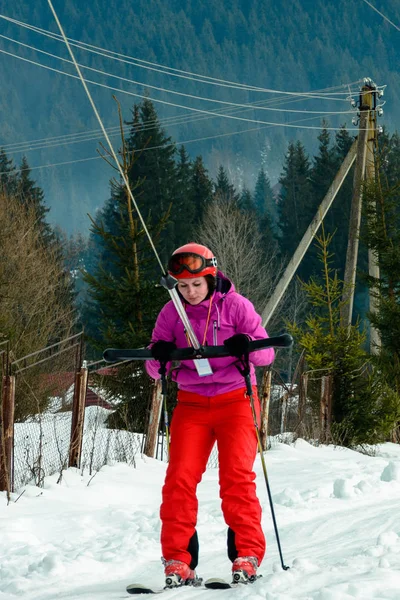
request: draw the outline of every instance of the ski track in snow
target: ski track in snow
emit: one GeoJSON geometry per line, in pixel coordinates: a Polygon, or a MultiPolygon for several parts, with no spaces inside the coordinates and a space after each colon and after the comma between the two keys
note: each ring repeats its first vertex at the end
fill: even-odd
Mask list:
{"type": "MultiPolygon", "coordinates": [[[[301,439],[293,444],[274,443],[272,449],[266,453],[267,468],[285,563],[291,568],[287,572],[281,569],[265,484],[259,459],[256,463],[258,494],[263,506],[263,524],[267,539],[267,554],[260,569],[263,577],[254,584],[224,591],[184,588],[165,592],[167,599],[223,598],[263,600],[369,600],[400,600],[400,445],[385,444],[378,448],[374,456],[367,456],[350,450],[328,446],[314,447],[301,439]]],[[[0,600],[114,600],[131,597],[125,591],[125,586],[136,581],[162,588],[164,576],[160,560],[159,531],[159,507],[166,464],[145,457],[137,460],[136,468],[120,463],[105,467],[92,478],[74,469],[65,471],[61,484],[57,485],[58,475],[46,478],[44,490],[28,485],[17,501],[20,491],[12,495],[12,502],[7,506],[5,493],[0,493],[0,600]]],[[[221,514],[218,490],[218,470],[208,469],[199,488],[199,516],[200,562],[197,572],[202,578],[217,577],[230,578],[230,563],[226,555],[226,527],[221,514]]]]}

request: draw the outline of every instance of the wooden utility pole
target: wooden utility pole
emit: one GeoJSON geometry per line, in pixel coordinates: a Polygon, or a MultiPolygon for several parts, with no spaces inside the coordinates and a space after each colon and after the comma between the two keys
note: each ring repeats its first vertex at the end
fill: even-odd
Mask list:
{"type": "MultiPolygon", "coordinates": [[[[376,110],[374,110],[369,112],[369,133],[367,145],[366,168],[366,179],[371,182],[375,182],[375,156],[377,148],[376,110]]],[[[369,276],[377,280],[380,278],[380,272],[379,265],[376,254],[369,248],[368,253],[369,276]]],[[[371,354],[376,354],[381,344],[381,340],[379,332],[377,329],[371,326],[370,329],[370,350],[371,354]]],[[[369,298],[369,309],[371,313],[375,313],[377,309],[377,300],[374,294],[370,293],[369,298]]],[[[376,93],[373,99],[373,107],[376,108],[376,93]]],[[[374,200],[373,205],[373,209],[376,213],[376,204],[374,200]]]]}
{"type": "Polygon", "coordinates": [[[357,143],[357,153],[353,184],[353,190],[349,228],[349,234],[346,258],[344,281],[343,305],[341,311],[341,323],[343,327],[350,327],[352,318],[358,253],[362,206],[362,186],[364,181],[368,135],[369,121],[369,106],[363,105],[360,109],[359,133],[357,143]]]}
{"type": "MultiPolygon", "coordinates": [[[[343,304],[341,310],[341,323],[343,327],[350,328],[352,321],[359,241],[362,209],[363,187],[367,180],[374,179],[375,175],[376,114],[376,103],[377,89],[375,84],[367,78],[360,92],[359,111],[359,132],[357,146],[357,153],[354,177],[352,203],[351,209],[344,281],[343,304]]],[[[379,269],[374,254],[369,251],[369,274],[379,278],[379,269]]],[[[371,329],[371,351],[379,346],[379,336],[377,331],[371,329]]],[[[375,301],[370,294],[370,309],[374,311],[375,301]]]]}
{"type": "MultiPolygon", "coordinates": [[[[374,178],[375,168],[374,164],[376,137],[376,115],[380,113],[376,106],[376,98],[383,95],[383,85],[378,92],[376,85],[367,77],[360,92],[359,113],[359,133],[358,138],[351,147],[314,218],[304,235],[262,313],[262,322],[265,327],[273,315],[313,239],[352,165],[356,160],[353,188],[352,205],[350,218],[349,237],[346,259],[344,295],[343,296],[344,304],[341,314],[341,322],[343,326],[349,327],[351,323],[353,303],[361,217],[362,195],[362,187],[366,172],[369,179],[374,178]]],[[[372,276],[379,277],[379,272],[376,261],[376,257],[370,252],[369,261],[369,271],[372,276]]],[[[379,339],[376,331],[371,329],[371,345],[376,349],[379,345],[379,339]]],[[[375,309],[374,298],[370,297],[370,311],[375,309]]]]}

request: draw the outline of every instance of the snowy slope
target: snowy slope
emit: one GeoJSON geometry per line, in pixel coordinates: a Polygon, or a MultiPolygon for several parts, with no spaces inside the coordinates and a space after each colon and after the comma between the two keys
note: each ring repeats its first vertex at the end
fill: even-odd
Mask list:
{"type": "MultiPolygon", "coordinates": [[[[400,600],[400,445],[386,444],[377,449],[374,457],[344,449],[329,447],[313,447],[301,439],[292,445],[275,443],[266,456],[269,479],[279,528],[284,559],[290,570],[281,569],[260,462],[257,458],[258,492],[264,508],[263,522],[268,544],[267,555],[260,570],[264,576],[257,583],[224,592],[185,588],[166,592],[168,600],[227,598],[261,600],[311,600],[383,599],[400,600]]],[[[137,461],[136,468],[120,463],[104,468],[92,478],[72,469],[65,472],[61,485],[56,485],[57,476],[47,478],[44,490],[27,485],[22,496],[15,494],[7,507],[5,494],[0,495],[1,534],[0,539],[0,600],[23,598],[27,600],[115,600],[129,597],[124,590],[127,584],[139,581],[159,586],[163,585],[163,573],[160,559],[158,510],[166,464],[145,457],[137,461]]],[[[218,492],[218,471],[209,468],[199,488],[200,506],[198,529],[200,541],[200,562],[197,573],[204,578],[215,576],[229,578],[230,564],[226,555],[226,527],[221,516],[218,492]]]]}

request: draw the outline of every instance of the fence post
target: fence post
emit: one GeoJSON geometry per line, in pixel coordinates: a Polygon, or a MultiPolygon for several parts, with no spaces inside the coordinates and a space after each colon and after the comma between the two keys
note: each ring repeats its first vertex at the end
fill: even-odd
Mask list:
{"type": "Polygon", "coordinates": [[[76,372],[75,379],[72,413],[71,431],[69,455],[69,461],[68,466],[79,468],[80,466],[82,446],[85,409],[86,396],[88,376],[88,370],[85,365],[76,372]]]}
{"type": "Polygon", "coordinates": [[[299,385],[298,417],[299,421],[298,430],[300,437],[304,437],[306,433],[306,425],[305,421],[306,415],[307,395],[308,377],[308,373],[301,372],[300,376],[299,385]]]}
{"type": "Polygon", "coordinates": [[[321,382],[320,412],[321,432],[321,441],[324,442],[328,441],[330,435],[332,404],[332,375],[327,375],[322,377],[321,382]]]}
{"type": "Polygon", "coordinates": [[[280,434],[282,434],[286,431],[287,413],[288,405],[289,391],[285,391],[281,398],[281,417],[280,430],[280,434]]]}
{"type": "Polygon", "coordinates": [[[262,383],[261,407],[260,426],[260,439],[262,448],[265,452],[267,449],[268,434],[269,416],[269,412],[271,391],[272,369],[268,369],[264,371],[262,383]]]}
{"type": "Polygon", "coordinates": [[[162,404],[161,381],[157,380],[154,384],[151,403],[149,419],[144,450],[144,454],[152,458],[156,457],[156,450],[158,438],[160,418],[161,418],[162,404]]]}
{"type": "Polygon", "coordinates": [[[15,376],[5,375],[3,377],[1,415],[1,424],[0,465],[0,491],[7,491],[8,500],[11,491],[13,491],[13,465],[14,443],[14,420],[15,398],[15,376]]]}

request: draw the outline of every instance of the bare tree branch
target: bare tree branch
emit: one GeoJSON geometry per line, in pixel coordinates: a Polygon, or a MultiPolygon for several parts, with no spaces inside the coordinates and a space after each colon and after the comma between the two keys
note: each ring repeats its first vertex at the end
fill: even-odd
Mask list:
{"type": "Polygon", "coordinates": [[[274,287],[276,281],[282,269],[278,259],[277,246],[272,240],[266,249],[265,244],[255,214],[242,212],[230,199],[220,199],[210,204],[206,211],[201,225],[198,231],[199,240],[213,251],[217,257],[220,269],[234,282],[237,291],[250,299],[258,311],[264,307],[274,287]]]}

